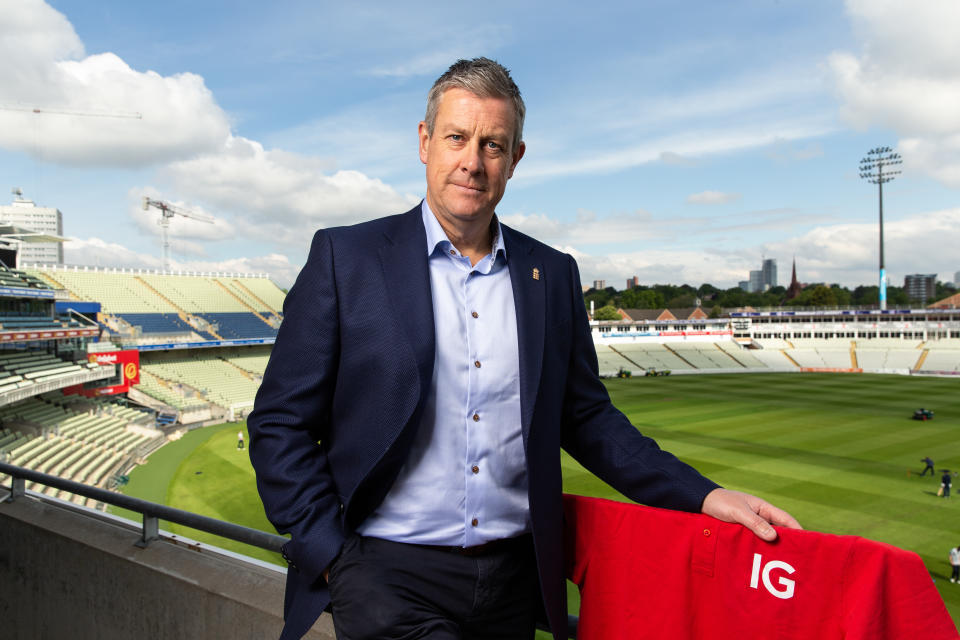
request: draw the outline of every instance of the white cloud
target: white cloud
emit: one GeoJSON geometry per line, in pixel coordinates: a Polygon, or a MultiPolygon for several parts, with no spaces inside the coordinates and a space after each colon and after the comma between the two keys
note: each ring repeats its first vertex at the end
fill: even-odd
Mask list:
{"type": "Polygon", "coordinates": [[[591,282],[596,279],[604,279],[611,285],[619,289],[623,287],[626,279],[637,275],[642,285],[687,283],[693,286],[708,283],[727,288],[746,278],[747,270],[755,267],[744,256],[732,253],[706,252],[687,250],[649,250],[598,255],[587,254],[569,246],[556,247],[574,256],[578,264],[582,282],[591,282]]]}
{"type": "Polygon", "coordinates": [[[222,272],[252,274],[267,273],[272,281],[284,288],[289,288],[295,280],[301,267],[291,264],[287,256],[282,254],[272,253],[261,256],[234,258],[218,261],[185,260],[177,263],[177,268],[197,272],[222,272]]]}
{"type": "MultiPolygon", "coordinates": [[[[821,224],[800,235],[778,242],[731,250],[698,250],[691,248],[661,249],[654,245],[637,250],[594,253],[584,250],[585,243],[575,238],[554,245],[577,258],[583,282],[602,278],[613,284],[637,274],[643,284],[667,283],[698,285],[705,282],[726,289],[747,278],[749,270],[760,268],[761,256],[778,259],[781,285],[788,285],[791,260],[796,256],[798,267],[798,278],[803,282],[839,283],[849,287],[876,282],[878,275],[878,231],[875,224],[821,224]]],[[[938,273],[943,280],[951,280],[956,267],[954,248],[960,244],[960,208],[921,213],[885,224],[885,259],[891,284],[902,287],[904,275],[918,273],[938,273]]]]}
{"type": "MultiPolygon", "coordinates": [[[[69,265],[82,265],[113,268],[158,270],[164,268],[158,250],[157,255],[139,253],[119,244],[92,237],[83,239],[72,239],[64,244],[65,263],[69,265]]],[[[271,253],[265,255],[221,260],[179,259],[175,256],[171,258],[171,269],[195,272],[219,272],[253,274],[267,273],[274,282],[286,288],[293,283],[301,267],[292,264],[286,255],[271,253]]]]}
{"type": "Polygon", "coordinates": [[[325,172],[347,167],[383,178],[407,175],[420,164],[417,155],[417,123],[423,116],[423,96],[418,91],[416,95],[391,93],[385,98],[350,107],[335,114],[325,114],[309,121],[270,135],[264,142],[265,146],[275,148],[280,147],[307,153],[321,154],[326,160],[325,172]]]}
{"type": "Polygon", "coordinates": [[[241,137],[231,137],[219,152],[172,163],[161,174],[172,184],[172,190],[191,202],[202,203],[212,209],[230,213],[238,235],[289,246],[304,246],[316,228],[352,223],[406,210],[419,201],[417,197],[401,195],[388,185],[355,171],[338,171],[329,175],[323,172],[328,165],[325,160],[285,152],[265,149],[260,143],[241,137]]]}
{"type": "Polygon", "coordinates": [[[71,165],[146,166],[199,153],[219,146],[229,133],[229,121],[200,76],[188,72],[164,77],[152,71],[136,71],[113,53],[85,54],[82,43],[64,16],[39,0],[25,0],[5,9],[0,24],[0,103],[13,109],[0,109],[0,147],[30,153],[46,161],[71,165]],[[141,119],[128,117],[139,112],[141,119]]]}
{"type": "Polygon", "coordinates": [[[818,142],[813,142],[800,146],[791,144],[783,140],[777,140],[766,153],[767,157],[779,162],[802,161],[824,156],[824,150],[822,144],[818,142]]]}
{"type": "Polygon", "coordinates": [[[107,266],[121,268],[141,268],[158,269],[163,268],[159,250],[156,256],[132,251],[123,245],[93,237],[84,239],[74,238],[64,243],[64,260],[67,265],[107,266]]]}
{"type": "MultiPolygon", "coordinates": [[[[765,244],[762,248],[767,255],[784,257],[796,255],[798,262],[798,277],[805,282],[837,282],[848,285],[871,284],[877,280],[879,267],[878,242],[879,231],[875,223],[843,224],[818,226],[801,236],[781,242],[765,244]]],[[[919,273],[939,273],[942,279],[951,280],[956,267],[956,248],[960,243],[960,208],[914,214],[901,220],[884,222],[885,264],[892,285],[902,286],[904,275],[919,273]]]]}
{"type": "Polygon", "coordinates": [[[659,156],[659,160],[665,164],[670,166],[689,167],[693,167],[697,165],[696,159],[686,157],[677,153],[670,151],[662,151],[659,156]]]}
{"type": "Polygon", "coordinates": [[[738,193],[730,193],[718,191],[709,190],[689,195],[686,199],[686,203],[709,205],[726,204],[740,200],[742,195],[738,193]]]}
{"type": "Polygon", "coordinates": [[[842,115],[854,126],[863,129],[873,126],[889,127],[902,137],[898,148],[904,155],[906,169],[918,169],[933,176],[948,186],[960,187],[960,73],[960,4],[953,0],[929,0],[913,3],[904,3],[893,0],[848,0],[847,7],[861,46],[860,53],[836,52],[828,59],[837,90],[843,102],[842,115]]]}
{"type": "Polygon", "coordinates": [[[670,215],[659,217],[643,210],[600,217],[591,211],[580,210],[573,221],[561,221],[542,213],[527,214],[515,213],[500,216],[501,221],[511,227],[552,245],[572,246],[604,245],[607,250],[621,247],[639,247],[655,249],[667,242],[675,246],[686,246],[695,242],[715,246],[719,244],[718,239],[725,235],[734,235],[740,245],[743,233],[752,233],[791,230],[820,222],[825,218],[820,215],[800,212],[795,209],[755,210],[726,215],[680,216],[670,215]]]}
{"type": "Polygon", "coordinates": [[[519,164],[514,179],[519,182],[581,174],[614,172],[660,160],[683,158],[695,159],[706,155],[735,152],[761,147],[782,141],[787,141],[821,136],[833,131],[833,126],[817,116],[807,118],[780,119],[774,118],[738,127],[715,128],[711,126],[691,128],[682,133],[648,140],[631,146],[598,148],[595,152],[583,151],[571,156],[570,160],[558,160],[538,153],[531,144],[523,162],[519,164]]]}
{"type": "Polygon", "coordinates": [[[558,245],[576,244],[580,246],[598,244],[621,243],[628,237],[631,244],[639,244],[663,237],[669,231],[648,212],[641,210],[599,218],[593,212],[580,210],[575,221],[566,222],[558,220],[542,213],[528,214],[517,213],[499,216],[503,223],[511,227],[545,242],[558,245]]]}

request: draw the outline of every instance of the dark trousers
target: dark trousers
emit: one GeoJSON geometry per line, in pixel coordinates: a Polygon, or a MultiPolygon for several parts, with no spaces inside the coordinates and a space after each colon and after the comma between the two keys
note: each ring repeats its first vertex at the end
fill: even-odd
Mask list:
{"type": "Polygon", "coordinates": [[[952,565],[952,572],[951,579],[954,580],[960,579],[960,565],[952,565]]]}
{"type": "Polygon", "coordinates": [[[535,617],[541,598],[531,537],[527,535],[478,555],[463,555],[447,550],[354,535],[348,538],[330,570],[329,581],[334,625],[338,640],[532,640],[535,630],[535,617]]]}

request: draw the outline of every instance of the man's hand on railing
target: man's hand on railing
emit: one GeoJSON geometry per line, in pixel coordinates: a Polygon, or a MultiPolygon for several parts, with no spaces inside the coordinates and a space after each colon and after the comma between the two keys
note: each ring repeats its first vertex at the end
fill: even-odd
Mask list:
{"type": "Polygon", "coordinates": [[[803,529],[798,521],[787,512],[755,496],[741,492],[718,488],[709,493],[704,500],[701,509],[702,513],[726,522],[739,523],[747,527],[763,540],[774,541],[778,535],[771,524],[796,529],[803,529]]]}

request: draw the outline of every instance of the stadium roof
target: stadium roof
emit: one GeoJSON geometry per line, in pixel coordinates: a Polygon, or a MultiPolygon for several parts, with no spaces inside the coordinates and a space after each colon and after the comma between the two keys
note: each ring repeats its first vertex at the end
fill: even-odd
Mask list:
{"type": "Polygon", "coordinates": [[[0,225],[0,239],[6,240],[8,239],[26,243],[41,243],[64,242],[69,239],[64,237],[51,234],[41,233],[26,228],[4,223],[0,225]]]}

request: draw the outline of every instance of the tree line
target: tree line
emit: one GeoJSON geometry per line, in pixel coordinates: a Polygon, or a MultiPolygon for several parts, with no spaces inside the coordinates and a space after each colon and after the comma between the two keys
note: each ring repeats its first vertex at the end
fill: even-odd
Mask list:
{"type": "MultiPolygon", "coordinates": [[[[706,312],[714,317],[720,316],[723,309],[743,307],[763,307],[794,306],[807,307],[876,306],[878,299],[878,286],[861,285],[852,289],[836,284],[817,283],[808,285],[793,299],[786,300],[787,289],[780,285],[764,292],[750,293],[736,287],[723,290],[706,283],[696,288],[689,285],[640,285],[620,292],[612,287],[598,290],[591,288],[584,293],[584,300],[588,310],[592,301],[595,310],[594,317],[599,320],[615,320],[620,318],[615,309],[675,309],[695,307],[698,299],[706,312]]],[[[956,293],[952,283],[937,282],[934,298],[926,301],[910,300],[903,287],[887,286],[887,308],[906,307],[918,304],[928,304],[956,293]]]]}

